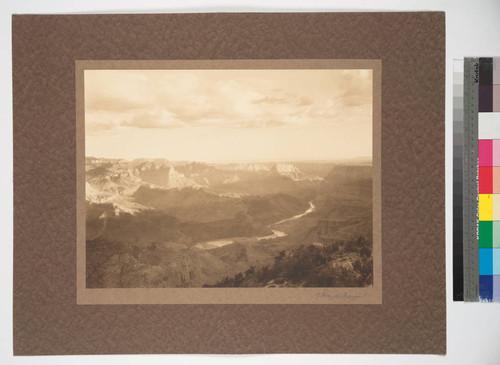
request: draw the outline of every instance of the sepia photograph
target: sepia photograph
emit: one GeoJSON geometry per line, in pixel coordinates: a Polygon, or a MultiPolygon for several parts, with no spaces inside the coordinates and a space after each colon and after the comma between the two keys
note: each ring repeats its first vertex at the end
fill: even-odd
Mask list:
{"type": "Polygon", "coordinates": [[[201,288],[206,291],[216,288],[370,288],[374,282],[373,191],[373,69],[323,68],[243,69],[92,69],[84,71],[85,221],[85,288],[201,288]]]}

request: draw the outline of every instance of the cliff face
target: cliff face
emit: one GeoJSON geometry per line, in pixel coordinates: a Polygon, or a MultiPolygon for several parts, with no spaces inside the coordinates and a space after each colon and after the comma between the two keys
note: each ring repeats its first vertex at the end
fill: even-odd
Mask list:
{"type": "Polygon", "coordinates": [[[360,199],[371,197],[372,193],[372,166],[337,165],[333,167],[329,174],[324,178],[323,187],[326,190],[330,190],[337,195],[343,194],[344,195],[356,196],[360,199]]]}
{"type": "Polygon", "coordinates": [[[313,240],[324,243],[339,240],[348,240],[360,235],[371,241],[373,216],[372,207],[372,167],[356,165],[335,165],[325,177],[315,201],[317,205],[317,225],[308,233],[308,241],[313,240]]]}

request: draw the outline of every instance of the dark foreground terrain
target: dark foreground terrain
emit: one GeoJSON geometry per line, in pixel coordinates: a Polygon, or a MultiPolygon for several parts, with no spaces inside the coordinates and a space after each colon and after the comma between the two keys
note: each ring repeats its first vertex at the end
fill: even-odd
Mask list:
{"type": "Polygon", "coordinates": [[[292,250],[282,251],[275,257],[272,265],[267,265],[260,268],[251,267],[243,273],[239,273],[232,277],[226,277],[222,280],[212,285],[206,283],[205,287],[363,287],[373,284],[373,264],[371,243],[361,237],[347,242],[342,241],[331,244],[318,244],[306,246],[302,245],[292,250]]]}

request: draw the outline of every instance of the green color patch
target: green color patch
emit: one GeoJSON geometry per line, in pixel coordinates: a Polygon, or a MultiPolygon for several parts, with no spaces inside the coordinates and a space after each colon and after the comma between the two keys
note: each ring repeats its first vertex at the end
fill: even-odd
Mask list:
{"type": "Polygon", "coordinates": [[[493,246],[493,222],[491,221],[479,221],[479,247],[482,248],[492,248],[493,246]]]}

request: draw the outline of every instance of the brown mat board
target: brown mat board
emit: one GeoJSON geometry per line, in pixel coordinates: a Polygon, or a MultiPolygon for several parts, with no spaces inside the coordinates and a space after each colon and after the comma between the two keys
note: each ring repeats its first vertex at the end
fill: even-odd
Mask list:
{"type": "Polygon", "coordinates": [[[444,12],[409,13],[266,13],[99,15],[13,15],[14,200],[14,351],[15,355],[149,353],[446,353],[444,167],[445,27],[444,12]],[[280,304],[196,305],[76,305],[76,121],[75,60],[256,60],[308,59],[361,59],[382,60],[381,180],[382,186],[382,305],[284,305],[280,304]]]}

